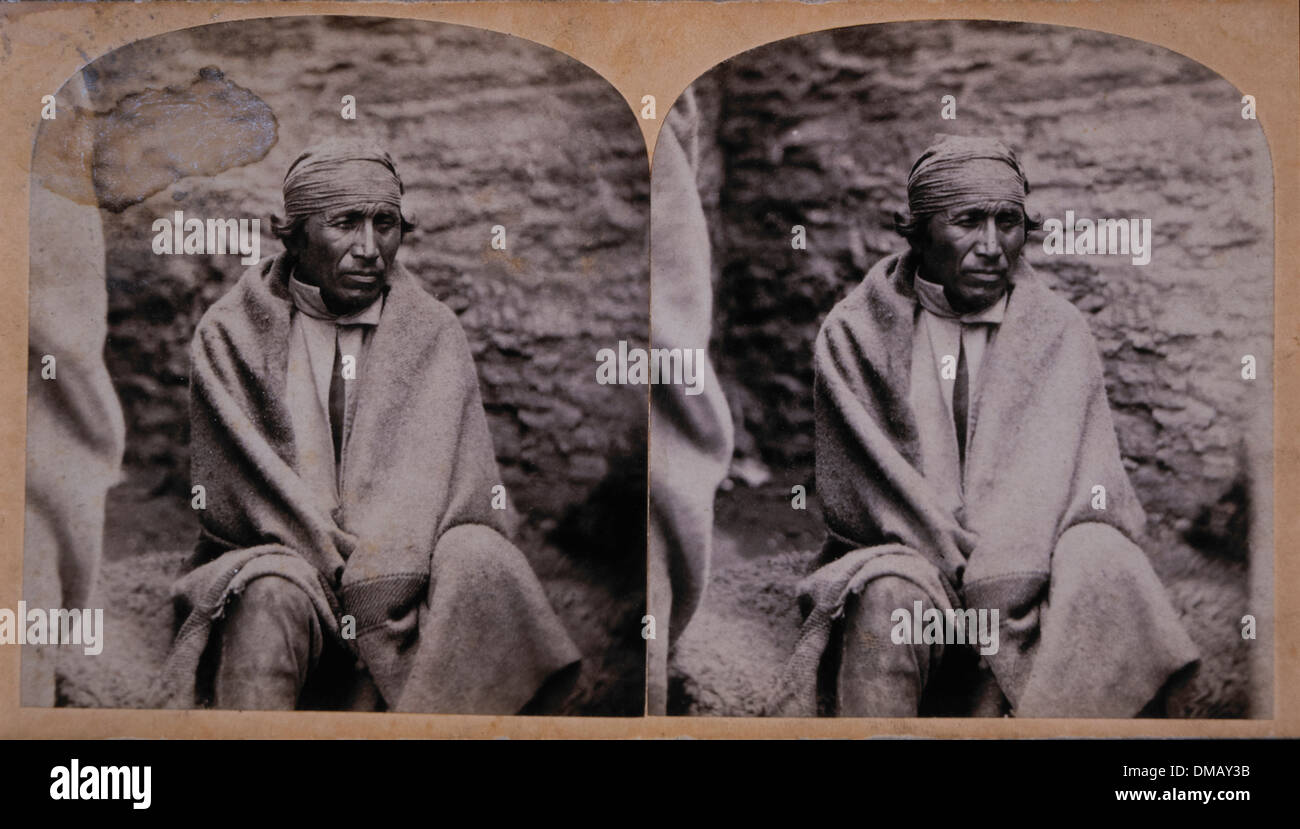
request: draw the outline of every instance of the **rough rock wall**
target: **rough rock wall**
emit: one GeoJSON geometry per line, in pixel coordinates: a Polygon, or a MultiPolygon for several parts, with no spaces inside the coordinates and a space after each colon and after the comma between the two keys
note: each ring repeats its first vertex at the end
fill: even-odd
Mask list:
{"type": "Polygon", "coordinates": [[[999,135],[1018,149],[1031,183],[1030,210],[1045,217],[1150,217],[1155,245],[1150,264],[1140,268],[1120,256],[1047,256],[1037,237],[1025,247],[1029,262],[1087,315],[1102,353],[1119,439],[1132,478],[1154,523],[1237,555],[1245,526],[1240,450],[1247,423],[1257,422],[1253,439],[1271,442],[1272,184],[1269,151],[1258,122],[1241,118],[1242,93],[1205,66],[1153,45],[1081,29],[999,23],[927,22],[856,27],[813,34],[754,49],[716,68],[695,84],[706,122],[701,180],[713,230],[719,282],[715,347],[741,431],[736,445],[776,466],[802,467],[812,462],[812,344],[822,318],[874,262],[903,244],[892,230],[892,212],[904,205],[906,175],[911,163],[937,132],[999,135]],[[1258,381],[1243,381],[1241,359],[1249,353],[1258,359],[1258,381]],[[807,227],[807,251],[791,249],[793,225],[807,227]],[[940,119],[943,95],[956,97],[957,119],[940,119]]]}
{"type": "MultiPolygon", "coordinates": [[[[430,292],[456,310],[472,345],[502,471],[513,505],[547,524],[589,495],[603,479],[644,464],[645,390],[594,384],[594,353],[622,339],[643,343],[648,333],[647,251],[648,185],[646,152],[632,111],[606,81],[568,57],[521,39],[453,25],[335,17],[302,17],[221,24],[176,32],[134,43],[95,61],[87,71],[97,111],[121,116],[127,95],[165,87],[188,88],[209,65],[271,107],[278,139],[260,161],[208,176],[188,176],[120,212],[102,211],[107,241],[111,324],[107,358],[129,419],[128,463],[158,468],[167,489],[188,491],[187,424],[188,343],[199,317],[242,273],[239,256],[157,256],[151,250],[153,220],[183,209],[187,217],[260,218],[262,256],[279,252],[266,218],[280,209],[280,184],[289,163],[307,143],[332,135],[372,137],[389,146],[407,188],[404,208],[417,225],[398,255],[430,292]],[[507,250],[490,248],[493,225],[505,226],[507,250]],[[343,95],[356,97],[356,120],[341,118],[343,95]]],[[[137,163],[170,164],[166,147],[137,163]]],[[[644,486],[633,472],[625,485],[644,486]]]]}

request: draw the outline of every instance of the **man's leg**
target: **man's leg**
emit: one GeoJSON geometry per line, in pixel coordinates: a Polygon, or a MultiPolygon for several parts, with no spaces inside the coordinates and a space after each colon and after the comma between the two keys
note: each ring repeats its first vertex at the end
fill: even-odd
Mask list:
{"type": "Polygon", "coordinates": [[[922,610],[936,607],[926,591],[911,581],[897,576],[883,576],[869,582],[861,592],[847,601],[843,629],[842,656],[839,673],[837,695],[839,715],[855,717],[917,717],[923,693],[932,675],[938,668],[943,652],[943,644],[895,644],[891,638],[893,611],[901,608],[913,615],[916,601],[921,603],[922,610]]]}
{"type": "Polygon", "coordinates": [[[220,650],[214,685],[214,708],[249,710],[294,710],[309,673],[321,657],[323,636],[313,603],[305,592],[288,580],[273,576],[266,576],[252,581],[233,602],[221,630],[220,650]]]}
{"type": "Polygon", "coordinates": [[[386,703],[364,663],[337,640],[327,636],[320,655],[299,694],[297,710],[373,712],[386,710],[386,703]]]}

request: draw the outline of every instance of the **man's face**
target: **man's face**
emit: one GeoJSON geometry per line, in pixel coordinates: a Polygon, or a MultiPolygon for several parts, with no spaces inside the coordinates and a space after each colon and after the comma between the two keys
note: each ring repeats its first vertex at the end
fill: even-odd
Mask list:
{"type": "Polygon", "coordinates": [[[352,207],[314,214],[307,218],[296,244],[297,268],[296,275],[301,281],[319,286],[324,304],[334,313],[345,314],[361,310],[377,299],[384,289],[401,240],[401,217],[398,209],[386,204],[360,204],[352,207]]]}
{"type": "Polygon", "coordinates": [[[1011,202],[1000,201],[954,209],[931,216],[925,226],[923,236],[916,245],[922,278],[945,287],[945,296],[954,310],[963,313],[981,310],[997,301],[1009,288],[1011,271],[1015,268],[1025,242],[1025,216],[1021,207],[1011,202]]]}

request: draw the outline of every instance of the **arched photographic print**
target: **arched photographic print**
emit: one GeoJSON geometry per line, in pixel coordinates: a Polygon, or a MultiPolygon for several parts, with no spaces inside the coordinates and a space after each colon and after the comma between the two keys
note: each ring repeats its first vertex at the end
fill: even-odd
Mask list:
{"type": "Polygon", "coordinates": [[[994,22],[941,21],[874,25],[823,31],[762,46],[721,63],[695,82],[668,118],[669,152],[657,152],[652,177],[652,346],[705,348],[717,382],[694,397],[666,386],[651,409],[651,606],[672,609],[672,647],[651,660],[651,696],[667,714],[753,716],[1269,717],[1272,703],[1272,186],[1270,154],[1250,98],[1203,65],[1159,46],[1084,29],[994,22]]]}
{"type": "Polygon", "coordinates": [[[34,153],[23,680],[25,705],[394,711],[478,714],[641,714],[644,690],[645,388],[596,383],[594,354],[648,338],[648,165],[636,119],[614,87],[571,58],[522,39],[454,25],[372,18],[294,17],[202,26],[137,41],[89,63],[57,96],[58,117],[45,122],[34,153]]]}

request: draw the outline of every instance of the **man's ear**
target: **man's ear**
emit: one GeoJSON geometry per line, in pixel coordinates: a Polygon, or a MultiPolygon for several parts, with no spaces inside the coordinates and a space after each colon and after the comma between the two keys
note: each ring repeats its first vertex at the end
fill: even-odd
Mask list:
{"type": "Polygon", "coordinates": [[[909,212],[893,211],[893,217],[895,230],[906,239],[910,247],[914,250],[918,248],[924,232],[923,223],[916,222],[909,212]],[[904,232],[903,228],[910,226],[910,232],[904,232]]]}
{"type": "Polygon", "coordinates": [[[274,234],[279,240],[289,254],[296,257],[301,251],[303,243],[300,225],[291,232],[283,232],[292,224],[287,220],[273,214],[271,218],[271,224],[274,234]]]}

